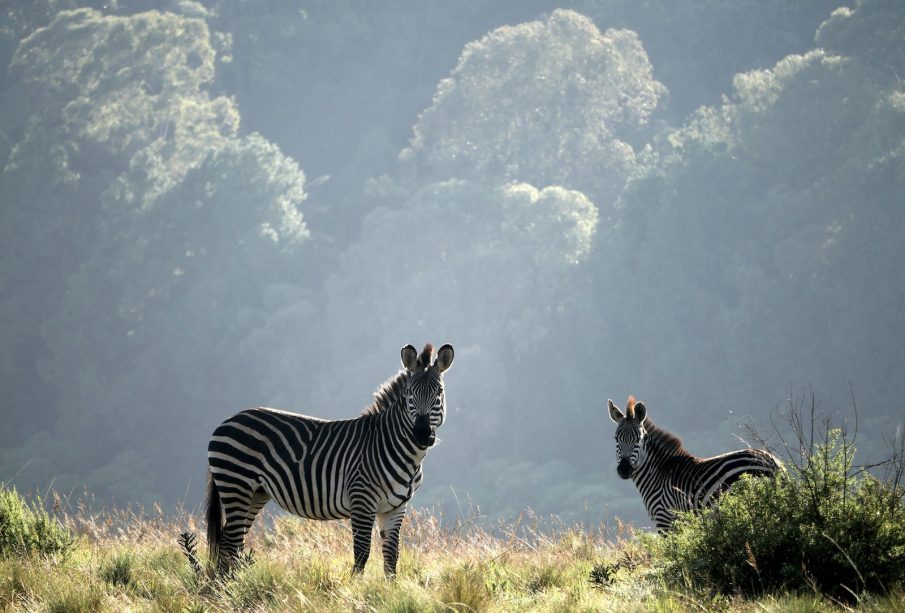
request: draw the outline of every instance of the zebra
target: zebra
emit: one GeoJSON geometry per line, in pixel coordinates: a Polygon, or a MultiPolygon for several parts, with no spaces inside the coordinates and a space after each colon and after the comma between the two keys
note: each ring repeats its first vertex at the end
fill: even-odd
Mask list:
{"type": "Polygon", "coordinates": [[[378,524],[386,577],[395,577],[401,524],[409,501],[423,480],[422,462],[428,450],[436,443],[436,430],[445,420],[445,397],[442,374],[452,365],[454,354],[452,345],[442,345],[433,360],[433,345],[427,344],[420,353],[410,344],[401,349],[402,370],[382,384],[374,394],[374,400],[356,419],[328,420],[262,407],[247,409],[225,420],[214,431],[208,445],[207,539],[210,556],[220,573],[229,573],[240,556],[247,533],[260,509],[272,498],[281,508],[300,517],[321,520],[350,519],[353,536],[354,574],[361,574],[368,559],[374,522],[378,524]]]}
{"type": "Polygon", "coordinates": [[[610,418],[617,424],[615,436],[617,449],[617,474],[623,479],[632,479],[640,493],[650,517],[660,533],[670,530],[675,520],[677,511],[699,510],[712,504],[719,495],[745,474],[774,476],[781,468],[779,460],[768,452],[758,449],[743,449],[708,458],[699,458],[686,451],[678,437],[654,424],[648,415],[644,404],[630,395],[624,415],[611,399],[607,401],[610,418]]]}

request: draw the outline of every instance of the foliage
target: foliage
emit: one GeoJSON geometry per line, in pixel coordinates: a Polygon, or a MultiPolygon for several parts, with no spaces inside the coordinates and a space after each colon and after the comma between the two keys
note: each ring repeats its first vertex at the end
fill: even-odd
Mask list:
{"type": "Polygon", "coordinates": [[[881,480],[866,472],[853,470],[854,447],[850,438],[840,429],[828,429],[812,449],[805,448],[801,465],[793,463],[774,479],[745,477],[721,498],[718,505],[698,514],[684,514],[673,531],[651,545],[664,565],[664,572],[670,583],[682,585],[687,582],[729,593],[760,594],[791,590],[802,593],[812,589],[846,601],[864,592],[882,593],[901,588],[905,571],[905,492],[899,479],[881,480]]]}
{"type": "Polygon", "coordinates": [[[664,103],[671,124],[681,120],[703,104],[717,104],[730,86],[734,75],[774,64],[786,55],[804,52],[813,47],[815,31],[834,9],[850,3],[843,0],[705,0],[646,0],[578,0],[572,7],[601,26],[630,29],[638,33],[653,66],[657,77],[669,90],[664,103]]]}
{"type": "Polygon", "coordinates": [[[39,0],[3,3],[0,16],[0,376],[4,425],[0,432],[0,480],[13,479],[20,489],[90,490],[105,501],[174,504],[201,500],[206,440],[215,424],[239,408],[265,404],[336,419],[354,416],[396,366],[401,344],[453,341],[463,357],[449,386],[449,419],[426,463],[426,481],[414,505],[442,504],[447,518],[469,504],[488,514],[513,517],[526,507],[587,521],[643,511],[631,485],[617,482],[602,445],[600,396],[640,394],[672,411],[664,422],[701,455],[728,449],[737,417],[783,401],[783,390],[808,382],[833,399],[851,383],[874,409],[865,420],[865,439],[873,445],[899,416],[904,396],[902,277],[905,105],[902,38],[905,4],[894,0],[583,0],[364,2],[261,0],[39,0]]]}
{"type": "Polygon", "coordinates": [[[128,201],[150,202],[178,182],[212,150],[237,133],[238,114],[232,101],[223,96],[211,99],[204,89],[213,80],[215,52],[204,20],[153,11],[128,17],[107,16],[90,8],[59,12],[51,23],[28,36],[20,44],[10,64],[10,72],[20,82],[42,120],[55,119],[73,144],[74,152],[85,150],[92,158],[85,170],[97,171],[104,162],[127,175],[110,186],[117,196],[128,201]]]}
{"type": "Polygon", "coordinates": [[[25,501],[15,488],[7,489],[4,485],[0,490],[0,558],[31,555],[52,556],[60,555],[65,557],[73,547],[73,539],[69,531],[44,509],[40,497],[34,502],[25,501]]]}
{"type": "MultiPolygon", "coordinates": [[[[897,85],[863,69],[863,48],[841,46],[835,39],[873,16],[874,2],[834,16],[821,39],[851,57],[819,49],[785,57],[772,66],[735,75],[732,90],[720,104],[698,108],[679,129],[667,129],[654,142],[647,169],[632,179],[614,209],[615,222],[601,225],[593,269],[600,307],[610,345],[635,347],[622,360],[614,377],[642,387],[663,386],[675,406],[702,407],[697,416],[725,417],[726,398],[755,397],[765,388],[782,389],[789,385],[810,384],[832,396],[847,391],[842,381],[858,381],[858,390],[897,389],[882,406],[901,406],[904,381],[892,368],[900,343],[885,333],[885,312],[898,322],[901,314],[884,306],[901,303],[905,287],[897,280],[905,218],[885,187],[900,181],[905,115],[897,85]],[[851,354],[887,355],[868,370],[845,357],[851,354]],[[686,397],[681,390],[690,379],[700,382],[686,397]]],[[[890,28],[901,21],[885,19],[890,28]]],[[[889,421],[896,414],[883,411],[889,421]]]]}
{"type": "Polygon", "coordinates": [[[611,30],[601,33],[589,19],[572,11],[556,10],[546,20],[501,28],[466,46],[456,68],[439,84],[432,105],[419,116],[410,146],[400,154],[403,159],[413,159],[424,165],[427,176],[492,177],[498,182],[522,181],[537,185],[561,185],[588,193],[592,199],[604,205],[613,199],[634,164],[634,151],[624,140],[645,124],[665,90],[653,77],[651,67],[638,38],[633,32],[611,30]]]}

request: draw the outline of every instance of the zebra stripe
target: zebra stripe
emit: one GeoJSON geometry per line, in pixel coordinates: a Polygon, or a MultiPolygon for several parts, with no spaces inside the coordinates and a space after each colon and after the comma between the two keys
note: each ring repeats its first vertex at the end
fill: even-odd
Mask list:
{"type": "Polygon", "coordinates": [[[713,504],[717,497],[745,474],[774,476],[781,466],[779,460],[767,452],[759,449],[746,449],[730,452],[709,458],[696,457],[686,451],[678,437],[655,425],[648,416],[646,406],[630,397],[624,414],[609,399],[608,406],[610,417],[617,425],[615,437],[617,446],[617,472],[622,479],[632,479],[639,491],[652,521],[661,532],[670,529],[676,518],[676,512],[698,510],[713,504]]]}
{"type": "Polygon", "coordinates": [[[350,519],[353,534],[354,572],[362,572],[369,556],[373,526],[376,520],[381,535],[385,574],[395,575],[400,529],[408,501],[423,482],[422,460],[436,441],[436,430],[445,419],[445,399],[442,374],[452,363],[454,355],[451,345],[443,345],[432,362],[433,347],[428,343],[420,354],[410,344],[401,350],[403,369],[378,389],[373,403],[356,419],[328,420],[262,407],[245,410],[222,422],[214,431],[208,445],[209,474],[207,503],[208,547],[221,572],[227,572],[241,552],[248,531],[262,507],[271,499],[286,511],[302,517],[321,520],[350,519]]]}

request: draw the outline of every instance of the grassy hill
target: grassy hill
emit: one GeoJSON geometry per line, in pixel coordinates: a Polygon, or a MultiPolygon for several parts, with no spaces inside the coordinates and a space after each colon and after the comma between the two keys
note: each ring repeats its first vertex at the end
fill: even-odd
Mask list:
{"type": "MultiPolygon", "coordinates": [[[[405,522],[398,577],[393,583],[384,580],[377,539],[364,576],[351,577],[351,535],[347,523],[306,521],[287,516],[272,516],[256,523],[249,538],[254,558],[229,580],[215,580],[195,571],[177,541],[182,530],[202,534],[199,518],[187,512],[174,515],[116,510],[96,514],[85,507],[48,513],[5,489],[0,518],[8,525],[23,521],[37,527],[32,536],[14,536],[27,550],[7,547],[0,563],[0,608],[7,611],[396,611],[767,611],[830,611],[850,608],[814,592],[782,593],[752,598],[714,594],[691,587],[667,584],[648,543],[658,537],[636,535],[624,526],[588,530],[546,521],[543,530],[530,512],[512,523],[489,530],[466,520],[453,528],[441,528],[438,516],[414,511],[405,522]],[[53,545],[42,551],[41,542],[53,545]]],[[[850,604],[863,611],[900,611],[903,594],[897,591],[881,596],[864,596],[850,604]]],[[[204,564],[204,543],[199,543],[199,560],[204,564]]]]}

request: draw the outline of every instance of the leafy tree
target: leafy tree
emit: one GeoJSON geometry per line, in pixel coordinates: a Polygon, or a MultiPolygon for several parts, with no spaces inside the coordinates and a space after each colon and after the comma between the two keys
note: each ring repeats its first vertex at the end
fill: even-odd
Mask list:
{"type": "MultiPolygon", "coordinates": [[[[769,69],[737,75],[733,97],[719,107],[704,107],[663,140],[646,175],[631,184],[612,213],[619,219],[617,231],[602,230],[600,258],[607,258],[609,270],[599,267],[599,282],[628,300],[606,313],[621,329],[645,333],[624,335],[622,345],[634,347],[633,369],[645,372],[644,385],[683,390],[683,379],[696,378],[712,391],[677,399],[680,405],[720,406],[721,391],[727,383],[738,398],[757,398],[763,385],[780,389],[802,381],[843,393],[837,383],[846,379],[892,403],[903,391],[894,372],[903,365],[895,355],[903,326],[895,308],[905,297],[894,263],[902,258],[898,237],[905,226],[894,192],[900,190],[903,117],[898,94],[861,69],[859,61],[818,50],[799,56],[790,56],[769,69]],[[851,355],[878,357],[853,365],[851,355]]],[[[858,20],[862,6],[850,18],[858,20]]]]}
{"type": "Polygon", "coordinates": [[[635,31],[643,42],[658,79],[669,89],[669,96],[662,104],[671,124],[682,123],[686,116],[702,105],[718,105],[722,97],[731,87],[735,74],[770,67],[787,55],[804,53],[813,47],[815,29],[838,7],[853,4],[843,0],[703,0],[579,0],[570,4],[571,8],[589,17],[601,28],[625,28],[635,31]]]}
{"type": "Polygon", "coordinates": [[[665,90],[653,77],[651,66],[637,36],[630,31],[611,30],[601,33],[589,19],[571,11],[556,10],[545,20],[497,29],[480,40],[466,46],[456,68],[439,85],[432,104],[418,118],[410,146],[400,154],[403,160],[413,160],[425,177],[459,176],[500,182],[523,181],[536,185],[560,185],[585,192],[596,202],[607,203],[615,198],[636,161],[630,140],[645,125],[665,90]]]}
{"type": "Polygon", "coordinates": [[[59,13],[47,28],[41,28],[22,41],[10,66],[33,102],[32,108],[46,119],[52,118],[65,125],[65,133],[75,151],[87,150],[78,172],[91,172],[108,165],[127,177],[111,186],[115,195],[130,200],[142,192],[145,205],[182,179],[190,168],[197,166],[209,150],[217,148],[237,132],[238,112],[227,97],[210,98],[203,88],[214,79],[214,54],[206,24],[202,19],[181,17],[170,13],[147,12],[129,17],[106,16],[89,8],[59,13]],[[134,183],[142,184],[143,189],[137,190],[134,183]]]}
{"type": "Polygon", "coordinates": [[[901,4],[893,0],[856,0],[852,7],[840,7],[820,26],[815,41],[828,52],[855,59],[872,74],[870,79],[886,86],[899,87],[905,74],[905,26],[902,22],[903,10],[901,4]]]}
{"type": "Polygon", "coordinates": [[[19,287],[17,298],[3,301],[3,309],[23,328],[3,330],[5,337],[20,340],[4,345],[3,364],[16,364],[24,345],[34,356],[31,365],[4,370],[4,376],[28,375],[27,382],[54,399],[40,421],[17,429],[21,446],[5,449],[2,467],[11,475],[21,468],[26,481],[48,483],[55,474],[61,488],[85,482],[101,496],[118,495],[134,500],[174,499],[184,493],[185,479],[171,480],[174,469],[202,463],[203,445],[191,446],[208,435],[213,411],[218,417],[238,399],[259,396],[236,346],[259,325],[260,296],[276,278],[284,284],[305,278],[287,262],[309,235],[299,208],[306,196],[302,171],[274,145],[256,135],[237,139],[238,112],[230,98],[210,96],[206,90],[213,82],[215,54],[204,19],[154,12],[114,17],[89,9],[59,12],[47,27],[36,30],[20,44],[11,66],[21,95],[31,101],[27,130],[13,148],[0,180],[0,190],[20,207],[4,209],[4,231],[23,260],[4,261],[2,283],[19,287]],[[40,308],[29,314],[31,302],[50,299],[40,308]],[[104,443],[86,447],[89,439],[104,443]]]}
{"type": "Polygon", "coordinates": [[[398,352],[399,339],[454,343],[463,360],[451,390],[451,414],[447,436],[470,441],[448,453],[465,454],[475,452],[492,436],[499,453],[518,447],[524,433],[512,428],[497,431],[518,409],[508,397],[509,387],[520,374],[515,363],[549,333],[551,322],[572,298],[566,290],[579,262],[587,256],[597,222],[596,209],[582,193],[555,187],[541,189],[525,184],[512,184],[489,190],[480,184],[457,180],[427,185],[396,209],[378,208],[364,220],[362,239],[341,257],[340,267],[327,284],[326,310],[333,340],[327,351],[329,368],[318,396],[335,399],[337,408],[362,405],[375,384],[388,374],[378,367],[398,352]]]}

